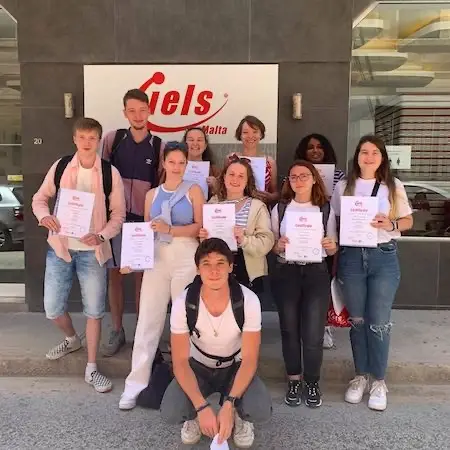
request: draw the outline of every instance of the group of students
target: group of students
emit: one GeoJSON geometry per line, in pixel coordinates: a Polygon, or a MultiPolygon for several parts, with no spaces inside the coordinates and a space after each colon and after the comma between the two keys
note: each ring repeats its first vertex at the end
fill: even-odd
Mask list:
{"type": "Polygon", "coordinates": [[[40,225],[49,229],[44,289],[45,314],[64,332],[65,340],[46,354],[48,359],[57,359],[82,347],[66,309],[74,272],[80,283],[84,313],[87,317],[86,334],[88,360],[84,379],[99,392],[111,391],[111,381],[97,370],[96,361],[107,289],[113,328],[101,352],[112,357],[124,344],[122,278],[132,270],[120,267],[121,227],[124,221],[148,222],[155,233],[154,268],[135,275],[137,324],[133,347],[132,366],[118,407],[123,410],[134,409],[138,395],[147,387],[165,322],[168,305],[171,300],[171,350],[175,379],[166,391],[161,407],[162,414],[170,423],[182,423],[182,442],[193,445],[203,434],[225,440],[233,434],[237,447],[248,448],[254,440],[253,422],[266,421],[271,415],[270,397],[256,373],[261,335],[261,308],[258,296],[263,292],[268,271],[268,254],[276,254],[270,277],[280,321],[282,349],[288,380],[285,402],[291,406],[300,405],[302,398],[308,407],[319,407],[323,401],[319,385],[324,343],[331,336],[325,329],[333,267],[352,323],[350,334],[356,373],[345,394],[345,401],[358,404],[370,389],[369,408],[384,410],[387,404],[387,389],[384,381],[388,358],[391,310],[400,278],[396,238],[412,226],[412,212],[402,183],[392,175],[384,142],[375,136],[364,136],[357,146],[349,176],[336,169],[334,194],[329,198],[320,175],[314,164],[337,163],[330,141],[318,134],[307,135],[299,144],[280,193],[277,187],[277,168],[274,159],[267,157],[264,192],[257,191],[249,157],[260,156],[259,144],[265,133],[265,125],[254,116],[245,116],[237,127],[236,138],[242,142],[242,151],[228,155],[222,171],[213,162],[207,136],[201,128],[187,129],[182,142],[164,142],[147,132],[148,96],[135,88],[124,95],[124,113],[131,127],[127,130],[116,130],[106,135],[101,146],[103,159],[98,154],[103,129],[95,119],[79,118],[74,127],[75,156],[55,161],[34,197],[32,207],[40,225]],[[379,231],[377,248],[338,247],[340,204],[342,195],[378,196],[383,209],[373,219],[372,226],[379,231]],[[286,211],[321,211],[323,216],[322,263],[301,263],[286,260],[286,211]],[[60,187],[95,193],[95,200],[90,232],[80,240],[59,236],[60,224],[47,205],[60,187]],[[209,237],[201,219],[204,202],[235,204],[236,222],[234,233],[238,248],[233,254],[222,240],[209,237]],[[209,196],[206,200],[201,187],[183,179],[187,161],[210,160],[209,196]],[[222,407],[216,416],[206,398],[216,390],[222,393],[222,407]]]}

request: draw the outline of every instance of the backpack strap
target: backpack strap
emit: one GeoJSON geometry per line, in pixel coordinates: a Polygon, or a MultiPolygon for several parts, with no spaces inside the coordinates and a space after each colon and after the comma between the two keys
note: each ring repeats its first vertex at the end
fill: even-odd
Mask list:
{"type": "Polygon", "coordinates": [[[111,148],[110,159],[111,163],[113,160],[114,154],[122,140],[126,138],[128,130],[126,129],[117,129],[115,135],[111,148]]]}
{"type": "Polygon", "coordinates": [[[376,181],[373,188],[371,195],[372,197],[376,197],[380,186],[380,183],[377,181],[376,181]]]}
{"type": "Polygon", "coordinates": [[[327,234],[327,229],[328,221],[330,213],[330,204],[331,203],[327,202],[320,208],[320,210],[322,213],[322,220],[324,232],[324,236],[328,235],[327,234]]]}
{"type": "Polygon", "coordinates": [[[230,276],[229,279],[230,293],[234,317],[239,328],[241,332],[243,331],[244,321],[245,321],[244,300],[244,294],[241,286],[237,280],[234,276],[230,276]]]}
{"type": "Polygon", "coordinates": [[[153,135],[152,134],[150,141],[150,143],[153,147],[155,151],[155,157],[156,167],[159,167],[160,157],[160,156],[162,141],[160,137],[153,135]]]}
{"type": "Polygon", "coordinates": [[[74,155],[66,155],[61,158],[58,162],[55,170],[54,177],[54,182],[56,190],[56,194],[57,194],[60,188],[60,184],[62,176],[67,166],[72,159],[74,155]]]}
{"type": "Polygon", "coordinates": [[[279,234],[280,232],[281,224],[284,217],[287,206],[287,204],[285,203],[278,202],[277,207],[278,214],[279,230],[279,234]]]}
{"type": "Polygon", "coordinates": [[[102,172],[103,184],[103,189],[105,197],[105,203],[107,222],[110,218],[110,197],[112,190],[112,170],[111,163],[103,159],[101,161],[102,172]]]}
{"type": "Polygon", "coordinates": [[[199,339],[200,334],[196,327],[198,317],[200,296],[200,291],[202,283],[200,276],[196,275],[192,283],[188,285],[185,303],[187,320],[188,329],[191,336],[194,332],[199,339]]]}

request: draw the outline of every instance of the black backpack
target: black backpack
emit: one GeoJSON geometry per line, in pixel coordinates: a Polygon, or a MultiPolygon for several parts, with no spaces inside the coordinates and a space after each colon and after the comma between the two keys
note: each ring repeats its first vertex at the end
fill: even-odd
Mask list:
{"type": "MultiPolygon", "coordinates": [[[[200,277],[198,274],[194,279],[192,283],[188,285],[185,304],[186,308],[187,323],[190,335],[196,334],[198,338],[201,336],[196,326],[198,317],[200,297],[200,293],[202,282],[200,277]]],[[[242,332],[245,320],[244,303],[244,294],[241,286],[233,275],[229,275],[229,283],[231,300],[234,317],[239,328],[242,332]]],[[[225,357],[221,357],[209,354],[200,349],[191,339],[192,343],[199,352],[210,359],[216,360],[216,366],[219,367],[224,363],[234,361],[235,357],[240,353],[240,349],[230,356],[225,357]]]]}
{"type": "MultiPolygon", "coordinates": [[[[117,129],[111,148],[110,160],[113,165],[114,163],[114,155],[121,142],[128,136],[128,129],[117,129]]],[[[149,142],[153,147],[155,151],[155,155],[156,167],[159,167],[159,163],[160,153],[162,141],[158,136],[151,135],[149,142]]]]}
{"type": "MultiPolygon", "coordinates": [[[[322,206],[320,208],[320,212],[322,212],[322,220],[324,231],[324,235],[326,236],[327,229],[327,225],[330,213],[330,204],[331,203],[327,202],[322,206]]],[[[282,220],[283,220],[285,213],[288,204],[279,202],[277,205],[279,228],[280,230],[282,220]]]]}
{"type": "MultiPolygon", "coordinates": [[[[103,181],[103,189],[105,197],[105,204],[107,221],[109,221],[110,215],[110,202],[109,198],[112,191],[112,172],[111,163],[107,161],[102,159],[101,162],[103,181]]],[[[60,184],[62,176],[67,166],[72,159],[74,155],[66,155],[59,160],[55,170],[54,178],[54,182],[56,189],[56,196],[60,188],[60,184]]]]}

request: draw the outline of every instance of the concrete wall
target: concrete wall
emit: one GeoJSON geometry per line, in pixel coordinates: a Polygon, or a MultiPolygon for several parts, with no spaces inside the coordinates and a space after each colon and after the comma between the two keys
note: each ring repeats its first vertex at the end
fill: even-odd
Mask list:
{"type": "MultiPolygon", "coordinates": [[[[83,115],[83,63],[280,63],[278,141],[278,159],[280,171],[283,175],[291,160],[295,146],[303,135],[315,131],[328,135],[336,148],[339,161],[345,163],[346,155],[351,38],[353,17],[371,2],[360,0],[283,0],[282,5],[272,0],[151,0],[0,0],[1,4],[17,18],[22,84],[23,167],[26,204],[26,294],[32,310],[42,310],[43,272],[46,247],[44,232],[38,228],[29,206],[32,197],[52,162],[72,150],[71,137],[72,121],[64,118],[63,92],[74,92],[77,115],[83,115]],[[303,92],[303,119],[297,122],[291,118],[291,97],[294,92],[303,92]],[[42,138],[42,145],[34,145],[34,137],[42,138]]],[[[430,259],[430,267],[436,266],[435,252],[440,250],[439,243],[434,247],[422,244],[430,259]]],[[[416,295],[415,289],[402,288],[406,295],[416,295]]],[[[438,276],[439,266],[434,269],[433,280],[438,276]]],[[[80,297],[76,289],[71,298],[80,297]]],[[[413,248],[409,244],[406,254],[413,248]]],[[[405,275],[409,279],[408,268],[405,275]]]]}

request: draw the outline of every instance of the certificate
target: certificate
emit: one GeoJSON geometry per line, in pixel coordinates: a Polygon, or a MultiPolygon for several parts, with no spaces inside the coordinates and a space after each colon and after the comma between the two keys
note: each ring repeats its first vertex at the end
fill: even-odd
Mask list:
{"type": "Polygon", "coordinates": [[[332,194],[334,189],[334,181],[335,165],[333,164],[314,164],[315,167],[318,171],[325,185],[327,195],[328,195],[330,198],[332,194]]]}
{"type": "Polygon", "coordinates": [[[208,189],[207,178],[210,172],[210,161],[188,161],[185,173],[183,179],[186,181],[190,181],[195,183],[199,185],[204,193],[205,199],[208,199],[208,189]]]}
{"type": "Polygon", "coordinates": [[[90,232],[91,223],[95,197],[93,193],[61,188],[59,191],[56,209],[56,216],[60,223],[61,227],[59,235],[74,238],[81,238],[90,232]]]}
{"type": "Polygon", "coordinates": [[[321,212],[312,212],[286,211],[286,236],[289,240],[289,244],[286,245],[285,258],[288,261],[313,262],[322,262],[322,246],[321,242],[324,232],[321,212]]]}
{"type": "Polygon", "coordinates": [[[371,225],[371,223],[378,212],[379,206],[377,197],[369,197],[341,196],[340,227],[340,246],[367,247],[377,247],[378,243],[378,230],[371,225]]]}
{"type": "Polygon", "coordinates": [[[261,191],[265,191],[265,185],[266,161],[266,157],[251,157],[243,156],[243,158],[249,159],[253,172],[255,179],[256,186],[257,190],[261,191]]]}
{"type": "Polygon", "coordinates": [[[133,270],[139,271],[141,270],[152,269],[154,264],[154,232],[150,227],[149,222],[132,222],[132,223],[123,223],[122,234],[121,263],[121,268],[129,267],[133,270]]]}
{"type": "Polygon", "coordinates": [[[203,226],[208,232],[208,236],[222,239],[226,242],[232,251],[237,251],[237,242],[234,235],[235,219],[235,204],[205,204],[203,207],[203,226]]]}

